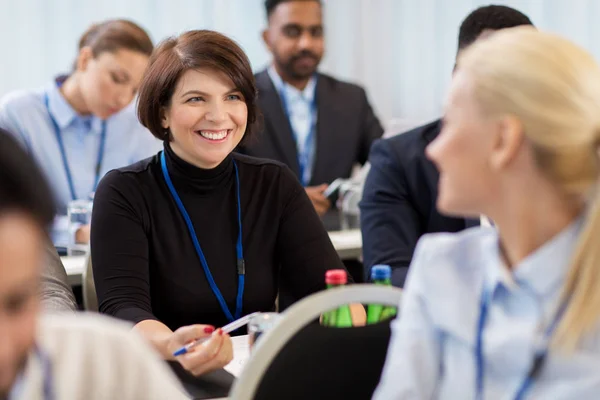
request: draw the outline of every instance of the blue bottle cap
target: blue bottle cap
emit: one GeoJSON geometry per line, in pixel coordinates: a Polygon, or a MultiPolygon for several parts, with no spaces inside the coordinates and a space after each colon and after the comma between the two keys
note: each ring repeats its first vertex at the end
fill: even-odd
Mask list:
{"type": "Polygon", "coordinates": [[[376,265],[371,268],[371,280],[375,281],[376,280],[381,280],[390,279],[391,277],[391,267],[388,265],[376,265]]]}

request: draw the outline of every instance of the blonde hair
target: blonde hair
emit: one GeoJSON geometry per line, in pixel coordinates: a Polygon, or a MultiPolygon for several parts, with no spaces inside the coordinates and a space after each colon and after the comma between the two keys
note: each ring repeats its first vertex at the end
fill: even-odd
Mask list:
{"type": "Polygon", "coordinates": [[[475,97],[485,112],[496,116],[509,115],[518,119],[522,125],[526,139],[532,147],[537,164],[558,187],[575,202],[587,202],[587,217],[574,254],[563,290],[563,299],[568,304],[553,339],[553,346],[572,351],[584,336],[598,326],[600,318],[600,244],[596,243],[600,238],[600,197],[595,192],[600,170],[598,149],[600,140],[600,68],[590,54],[566,39],[528,27],[519,27],[499,31],[467,48],[460,56],[457,64],[459,71],[467,71],[474,84],[475,97]]]}

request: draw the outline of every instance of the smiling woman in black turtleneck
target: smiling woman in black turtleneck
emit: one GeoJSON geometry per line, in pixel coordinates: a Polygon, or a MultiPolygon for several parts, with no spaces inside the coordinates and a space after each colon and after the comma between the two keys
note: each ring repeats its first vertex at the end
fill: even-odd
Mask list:
{"type": "MultiPolygon", "coordinates": [[[[220,34],[208,31],[191,31],[161,44],[152,57],[140,89],[138,112],[141,122],[156,136],[165,140],[164,151],[151,158],[106,174],[95,194],[91,239],[95,281],[101,312],[131,321],[166,359],[173,359],[173,351],[191,340],[211,334],[214,328],[253,311],[269,311],[273,309],[281,280],[297,299],[323,289],[325,270],[343,267],[322,224],[304,190],[290,170],[282,164],[231,153],[241,141],[255,139],[257,117],[256,90],[249,61],[241,49],[232,41],[220,34]]],[[[231,338],[217,331],[212,341],[177,359],[187,370],[197,375],[223,366],[231,360],[231,338]]]]}

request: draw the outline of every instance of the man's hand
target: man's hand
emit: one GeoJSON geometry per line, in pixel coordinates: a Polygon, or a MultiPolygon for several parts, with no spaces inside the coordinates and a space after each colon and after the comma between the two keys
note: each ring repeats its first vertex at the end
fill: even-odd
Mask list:
{"type": "Polygon", "coordinates": [[[306,192],[319,216],[323,216],[327,212],[331,206],[331,202],[322,194],[327,189],[328,185],[327,184],[323,184],[319,186],[305,187],[306,192]]]}

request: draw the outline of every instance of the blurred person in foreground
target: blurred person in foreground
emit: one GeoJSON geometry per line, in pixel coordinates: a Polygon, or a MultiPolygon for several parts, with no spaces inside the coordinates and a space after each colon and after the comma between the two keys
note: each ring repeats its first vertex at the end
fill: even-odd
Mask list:
{"type": "Polygon", "coordinates": [[[140,337],[131,332],[129,325],[95,315],[41,315],[39,289],[47,239],[45,230],[54,219],[54,208],[49,187],[32,160],[9,134],[0,130],[0,400],[63,399],[179,399],[187,397],[168,367],[140,337]]]}
{"type": "Polygon", "coordinates": [[[600,255],[600,196],[597,189],[600,176],[600,67],[589,53],[564,38],[527,27],[505,29],[475,43],[461,54],[446,103],[442,131],[425,151],[440,171],[438,209],[445,214],[472,218],[482,214],[492,218],[497,227],[475,227],[459,233],[428,234],[419,241],[406,283],[399,319],[393,322],[387,361],[374,399],[597,399],[600,392],[600,255]]]}

